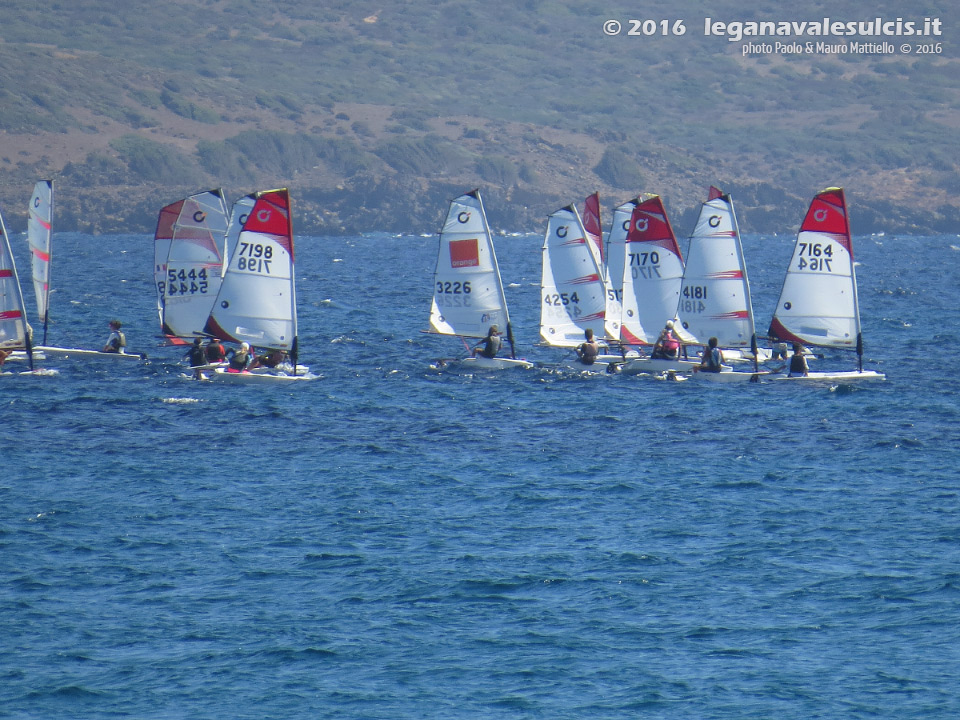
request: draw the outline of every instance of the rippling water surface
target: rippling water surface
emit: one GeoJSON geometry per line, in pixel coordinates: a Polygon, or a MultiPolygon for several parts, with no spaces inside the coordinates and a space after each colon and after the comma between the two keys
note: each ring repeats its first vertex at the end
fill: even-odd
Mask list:
{"type": "MultiPolygon", "coordinates": [[[[149,353],[146,365],[47,360],[56,377],[0,377],[0,626],[0,716],[15,718],[266,718],[953,718],[960,717],[960,556],[958,388],[960,241],[957,237],[868,237],[855,240],[867,365],[887,373],[887,382],[848,388],[672,383],[642,377],[578,376],[541,369],[466,376],[429,369],[435,359],[463,355],[458,340],[425,335],[437,241],[419,237],[300,238],[296,247],[302,359],[324,378],[291,387],[197,383],[183,378],[177,350],[157,347],[150,237],[56,235],[50,345],[102,346],[110,317],[122,318],[131,348],[149,353]]],[[[557,351],[536,347],[540,236],[498,237],[497,250],[521,355],[545,364],[561,358],[557,351]]],[[[744,238],[759,328],[766,328],[792,247],[792,237],[751,236],[744,238]]],[[[23,238],[14,237],[21,274],[28,267],[23,238]]],[[[851,357],[821,361],[852,368],[851,357]]]]}

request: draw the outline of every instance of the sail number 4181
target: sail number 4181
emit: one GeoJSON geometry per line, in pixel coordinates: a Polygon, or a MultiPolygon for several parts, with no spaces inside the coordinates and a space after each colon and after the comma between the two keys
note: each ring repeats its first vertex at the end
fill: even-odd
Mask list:
{"type": "Polygon", "coordinates": [[[831,265],[833,249],[831,244],[811,243],[804,243],[802,242],[798,244],[797,255],[798,260],[797,267],[798,270],[807,270],[817,272],[831,272],[831,265]]]}

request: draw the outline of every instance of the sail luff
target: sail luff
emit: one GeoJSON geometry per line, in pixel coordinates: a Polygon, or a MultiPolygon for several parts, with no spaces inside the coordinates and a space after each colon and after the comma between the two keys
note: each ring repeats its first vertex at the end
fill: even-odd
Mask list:
{"type": "Polygon", "coordinates": [[[623,291],[623,271],[626,253],[625,246],[633,209],[637,204],[636,200],[631,200],[615,208],[608,236],[605,255],[606,261],[603,267],[605,289],[607,294],[604,327],[606,338],[618,341],[622,339],[623,291]]]}

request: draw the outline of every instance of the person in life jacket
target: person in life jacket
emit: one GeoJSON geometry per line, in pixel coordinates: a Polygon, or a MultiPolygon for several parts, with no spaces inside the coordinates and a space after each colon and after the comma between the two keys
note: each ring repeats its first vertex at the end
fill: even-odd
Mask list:
{"type": "Polygon", "coordinates": [[[721,372],[723,359],[722,354],[718,346],[718,339],[715,337],[710,337],[708,341],[708,346],[703,354],[702,360],[698,370],[701,372],[708,372],[717,373],[721,372]]]}
{"type": "Polygon", "coordinates": [[[651,354],[651,359],[660,359],[675,360],[679,358],[679,353],[681,345],[680,341],[674,331],[674,324],[673,320],[668,320],[664,328],[660,333],[651,354]]]}
{"type": "Polygon", "coordinates": [[[475,358],[478,349],[483,348],[479,353],[482,357],[489,358],[495,358],[500,349],[502,344],[499,330],[497,325],[491,325],[485,338],[472,349],[471,356],[475,358]]]}
{"type": "Polygon", "coordinates": [[[808,366],[804,354],[804,349],[801,343],[794,343],[793,348],[793,354],[790,359],[789,370],[788,377],[808,377],[808,366]]]}
{"type": "Polygon", "coordinates": [[[246,342],[242,342],[240,348],[237,350],[232,349],[228,351],[229,361],[228,372],[245,372],[251,360],[250,345],[246,342]]]}
{"type": "Polygon", "coordinates": [[[124,353],[126,345],[125,334],[120,330],[122,323],[118,320],[111,320],[107,326],[112,330],[102,351],[106,353],[124,353]]]}
{"type": "Polygon", "coordinates": [[[207,363],[220,363],[226,361],[226,352],[221,342],[218,338],[212,338],[206,347],[207,363]]]}
{"type": "Polygon", "coordinates": [[[202,338],[196,337],[190,348],[184,356],[184,358],[189,360],[190,364],[194,369],[194,379],[202,379],[202,366],[206,365],[208,361],[205,349],[202,345],[202,338]]]}
{"type": "Polygon", "coordinates": [[[594,333],[592,329],[588,328],[584,330],[585,342],[580,345],[575,349],[580,362],[585,365],[593,365],[599,353],[599,346],[594,337],[594,333]]]}
{"type": "Polygon", "coordinates": [[[283,362],[285,358],[285,353],[277,349],[273,349],[255,357],[249,367],[252,369],[260,367],[275,368],[283,362]]]}

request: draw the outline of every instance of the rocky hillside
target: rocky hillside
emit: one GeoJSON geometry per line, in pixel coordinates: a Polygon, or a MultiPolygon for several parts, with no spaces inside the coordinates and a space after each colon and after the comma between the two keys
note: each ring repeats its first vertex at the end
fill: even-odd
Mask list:
{"type": "MultiPolygon", "coordinates": [[[[300,233],[435,232],[450,197],[480,186],[494,228],[539,231],[547,214],[598,189],[607,209],[643,191],[662,194],[678,228],[685,228],[710,183],[734,193],[744,230],[794,233],[810,195],[829,184],[847,188],[855,232],[956,232],[960,225],[958,157],[960,110],[956,52],[947,37],[924,53],[900,51],[865,53],[831,51],[744,53],[744,44],[704,34],[705,7],[693,0],[678,1],[665,15],[667,31],[645,36],[605,35],[604,21],[618,18],[626,28],[638,11],[571,0],[527,0],[507,5],[447,0],[393,2],[288,0],[284,5],[243,0],[169,0],[163,3],[54,2],[52,10],[24,0],[9,0],[8,20],[0,29],[0,204],[12,233],[24,225],[25,205],[35,180],[52,176],[57,184],[56,228],[94,232],[152,232],[159,207],[200,188],[224,186],[229,197],[268,187],[290,186],[300,233]]],[[[842,5],[804,0],[784,11],[779,3],[743,4],[722,0],[709,6],[710,16],[732,20],[855,20],[905,16],[901,3],[854,1],[842,5]]],[[[957,12],[919,1],[910,18],[939,17],[947,29],[957,12]]]]}

